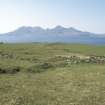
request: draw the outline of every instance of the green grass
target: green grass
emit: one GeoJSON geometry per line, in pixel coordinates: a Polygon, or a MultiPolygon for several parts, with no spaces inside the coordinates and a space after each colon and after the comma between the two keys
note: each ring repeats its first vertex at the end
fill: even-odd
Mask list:
{"type": "Polygon", "coordinates": [[[74,54],[89,55],[104,56],[105,54],[105,46],[93,46],[89,45],[71,44],[58,44],[60,43],[52,44],[42,44],[38,43],[36,44],[32,43],[34,44],[1,44],[0,47],[0,70],[4,70],[5,72],[4,73],[0,73],[0,105],[105,105],[105,64],[97,64],[87,63],[73,64],[67,65],[65,59],[61,58],[60,59],[56,58],[56,56],[61,55],[67,55],[74,54]]]}

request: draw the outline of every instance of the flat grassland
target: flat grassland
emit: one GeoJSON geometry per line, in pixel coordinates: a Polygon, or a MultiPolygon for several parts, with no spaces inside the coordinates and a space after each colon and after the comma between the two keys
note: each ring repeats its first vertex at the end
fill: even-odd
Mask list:
{"type": "Polygon", "coordinates": [[[53,44],[44,43],[46,44],[37,43],[33,43],[31,44],[0,44],[0,105],[105,105],[105,46],[94,46],[90,45],[74,44],[52,43],[53,44]]]}

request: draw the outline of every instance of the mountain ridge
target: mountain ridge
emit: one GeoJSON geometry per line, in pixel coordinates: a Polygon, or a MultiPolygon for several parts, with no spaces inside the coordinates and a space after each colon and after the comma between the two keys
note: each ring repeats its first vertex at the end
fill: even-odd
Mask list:
{"type": "Polygon", "coordinates": [[[36,27],[24,26],[20,27],[17,29],[11,32],[6,33],[2,34],[0,34],[0,42],[6,42],[8,43],[17,42],[21,43],[19,42],[58,42],[73,43],[77,43],[94,44],[105,44],[105,34],[97,34],[89,32],[81,31],[77,29],[72,27],[68,28],[63,27],[59,25],[53,28],[47,28],[45,29],[41,27],[36,27]]]}

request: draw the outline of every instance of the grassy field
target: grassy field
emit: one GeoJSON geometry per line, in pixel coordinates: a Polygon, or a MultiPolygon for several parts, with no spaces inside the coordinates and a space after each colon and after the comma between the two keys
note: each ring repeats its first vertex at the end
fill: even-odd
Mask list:
{"type": "Polygon", "coordinates": [[[89,45],[73,44],[67,44],[59,43],[47,44],[33,43],[31,44],[0,44],[0,105],[105,105],[105,46],[93,46],[89,45]]]}

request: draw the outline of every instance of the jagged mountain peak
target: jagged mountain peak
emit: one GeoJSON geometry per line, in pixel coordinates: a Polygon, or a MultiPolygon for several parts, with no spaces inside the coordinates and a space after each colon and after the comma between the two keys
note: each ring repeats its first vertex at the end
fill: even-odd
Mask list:
{"type": "Polygon", "coordinates": [[[60,25],[57,26],[53,29],[59,29],[57,30],[61,29],[65,29],[66,28],[60,25]]]}
{"type": "Polygon", "coordinates": [[[20,27],[16,30],[21,30],[25,31],[26,30],[43,30],[43,28],[39,27],[35,27],[27,26],[23,26],[21,27],[20,27]]]}
{"type": "Polygon", "coordinates": [[[78,32],[76,31],[81,32],[83,32],[73,27],[71,27],[67,29],[73,31],[78,32]]]}

